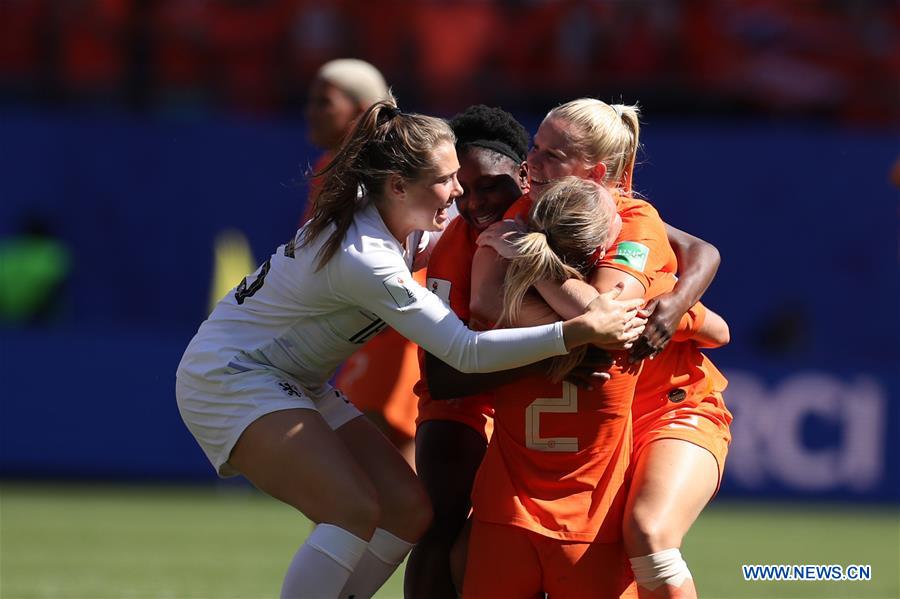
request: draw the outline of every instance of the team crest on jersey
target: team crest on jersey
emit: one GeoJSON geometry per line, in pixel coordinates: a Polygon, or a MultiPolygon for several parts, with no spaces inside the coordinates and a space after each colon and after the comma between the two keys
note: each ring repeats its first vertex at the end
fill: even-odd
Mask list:
{"type": "Polygon", "coordinates": [[[647,246],[637,242],[627,241],[623,241],[616,245],[610,253],[610,257],[613,262],[625,265],[639,272],[643,272],[649,256],[650,251],[647,246]]]}
{"type": "Polygon", "coordinates": [[[279,381],[279,386],[286,395],[297,397],[301,397],[302,394],[295,385],[283,380],[279,381]]]}
{"type": "Polygon", "coordinates": [[[429,290],[440,298],[445,304],[450,305],[450,292],[452,283],[448,280],[430,277],[428,277],[426,286],[429,290]]]}
{"type": "Polygon", "coordinates": [[[399,308],[404,308],[409,306],[414,303],[417,299],[413,290],[414,282],[411,277],[399,274],[395,274],[385,279],[382,283],[399,308]]]}

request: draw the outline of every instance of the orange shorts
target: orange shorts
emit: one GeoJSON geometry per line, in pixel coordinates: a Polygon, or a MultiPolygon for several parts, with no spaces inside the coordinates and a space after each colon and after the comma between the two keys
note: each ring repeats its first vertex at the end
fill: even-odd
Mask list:
{"type": "Polygon", "coordinates": [[[614,598],[619,597],[636,598],[630,567],[622,543],[595,543],[571,542],[540,535],[520,527],[489,523],[474,519],[469,543],[463,593],[463,599],[495,599],[499,597],[514,599],[544,598],[544,592],[554,599],[614,598]]]}
{"type": "Polygon", "coordinates": [[[482,435],[487,443],[490,439],[493,431],[494,418],[493,397],[490,393],[461,399],[437,400],[429,398],[420,398],[418,405],[418,415],[416,419],[417,426],[427,421],[434,420],[442,420],[458,422],[471,428],[482,435]]]}
{"type": "Polygon", "coordinates": [[[675,389],[662,398],[656,398],[657,407],[645,413],[640,413],[640,405],[636,404],[637,409],[633,424],[634,445],[632,455],[634,464],[641,452],[653,441],[664,439],[677,439],[687,441],[709,451],[717,461],[719,483],[720,485],[731,436],[729,426],[733,418],[725,406],[721,393],[704,389],[695,393],[681,389],[675,389]]]}

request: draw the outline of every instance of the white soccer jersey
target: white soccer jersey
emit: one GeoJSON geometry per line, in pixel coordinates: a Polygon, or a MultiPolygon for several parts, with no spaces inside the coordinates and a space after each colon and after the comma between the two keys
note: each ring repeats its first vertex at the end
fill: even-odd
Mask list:
{"type": "Polygon", "coordinates": [[[328,229],[306,247],[296,248],[299,232],[292,241],[279,247],[269,260],[221,300],[190,343],[177,370],[178,379],[198,388],[215,387],[228,374],[259,368],[274,368],[293,376],[314,396],[322,388],[340,363],[387,325],[449,364],[464,372],[483,372],[512,368],[566,352],[560,323],[524,329],[508,329],[477,333],[470,331],[440,299],[416,283],[409,273],[425,263],[436,236],[416,231],[407,241],[407,251],[391,234],[372,203],[356,215],[340,247],[321,270],[316,270],[318,250],[328,238],[328,229]]]}

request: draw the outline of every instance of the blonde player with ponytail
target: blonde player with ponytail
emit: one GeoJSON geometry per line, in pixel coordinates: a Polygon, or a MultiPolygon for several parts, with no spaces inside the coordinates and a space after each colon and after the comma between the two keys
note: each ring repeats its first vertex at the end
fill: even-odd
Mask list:
{"type": "MultiPolygon", "coordinates": [[[[583,356],[584,350],[551,360],[544,370],[496,389],[494,400],[494,433],[472,488],[473,516],[463,594],[467,598],[510,597],[619,597],[630,584],[620,530],[624,507],[626,475],[631,451],[631,394],[617,392],[622,382],[615,377],[605,385],[585,390],[562,380],[583,356]]],[[[569,176],[550,183],[528,211],[525,232],[511,240],[509,268],[506,273],[500,326],[511,326],[522,320],[554,320],[559,316],[543,308],[531,290],[538,282],[586,281],[616,230],[618,218],[614,201],[607,190],[593,181],[569,176]]]]}
{"type": "MultiPolygon", "coordinates": [[[[718,487],[730,437],[728,427],[731,417],[720,396],[727,382],[697,347],[722,345],[728,341],[728,327],[722,319],[697,302],[716,272],[719,254],[709,245],[665,226],[652,206],[632,194],[633,172],[640,135],[639,112],[635,106],[613,105],[586,98],[566,103],[550,111],[539,128],[528,159],[532,196],[538,198],[561,176],[576,176],[599,183],[613,192],[623,225],[620,235],[585,283],[573,277],[561,284],[556,281],[537,281],[535,289],[561,317],[578,311],[600,291],[622,284],[624,297],[649,299],[648,308],[655,311],[647,328],[655,331],[636,354],[617,353],[611,379],[604,387],[616,386],[618,394],[634,396],[635,447],[632,466],[633,478],[621,532],[642,598],[696,596],[692,575],[680,553],[681,540],[718,487]],[[638,378],[638,368],[629,368],[631,362],[655,353],[654,361],[644,361],[638,378]],[[665,344],[672,336],[677,343],[665,344]]],[[[483,248],[473,264],[473,287],[480,283],[481,296],[473,301],[472,311],[484,322],[494,322],[502,310],[495,298],[506,264],[491,249],[483,248]]],[[[509,218],[528,210],[529,198],[506,214],[509,218]]],[[[494,244],[492,248],[510,254],[509,245],[494,244]]]]}

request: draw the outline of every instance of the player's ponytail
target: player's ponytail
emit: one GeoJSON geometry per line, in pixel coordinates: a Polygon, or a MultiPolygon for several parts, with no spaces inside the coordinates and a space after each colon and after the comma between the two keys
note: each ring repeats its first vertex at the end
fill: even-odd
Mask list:
{"type": "Polygon", "coordinates": [[[602,182],[607,187],[613,189],[617,188],[627,194],[631,193],[633,169],[640,143],[639,108],[635,105],[616,104],[610,105],[596,99],[582,98],[564,104],[555,108],[549,112],[546,118],[556,118],[572,125],[574,138],[573,142],[586,163],[593,165],[603,162],[606,166],[606,174],[602,182]]]}
{"type": "Polygon", "coordinates": [[[569,278],[580,278],[578,271],[564,263],[554,252],[550,244],[551,232],[539,229],[527,232],[513,242],[517,256],[511,262],[506,274],[504,290],[504,309],[499,321],[504,324],[516,323],[519,318],[523,301],[526,294],[536,281],[543,280],[563,281],[569,278]]]}
{"type": "Polygon", "coordinates": [[[634,168],[638,151],[640,146],[640,131],[639,110],[638,106],[616,104],[611,107],[616,111],[627,131],[627,139],[624,154],[624,160],[615,165],[616,171],[612,176],[611,180],[615,181],[625,194],[631,194],[634,168]]]}
{"type": "Polygon", "coordinates": [[[312,176],[324,178],[315,205],[312,217],[301,232],[300,247],[306,246],[329,228],[334,228],[318,253],[318,268],[322,268],[337,251],[357,212],[373,201],[378,201],[389,177],[396,174],[410,181],[432,166],[433,149],[443,141],[456,142],[453,133],[445,122],[433,117],[401,112],[393,95],[389,94],[388,98],[372,105],[360,118],[330,163],[312,176]]]}
{"type": "MultiPolygon", "coordinates": [[[[516,324],[527,292],[538,280],[564,281],[570,278],[584,280],[602,254],[596,250],[605,245],[609,228],[615,216],[614,202],[606,190],[592,181],[574,177],[564,177],[552,183],[534,204],[528,215],[527,232],[513,242],[517,249],[507,271],[504,288],[504,309],[499,322],[507,326],[516,324]]],[[[554,359],[548,374],[556,382],[583,359],[583,346],[566,356],[554,359]]]]}

